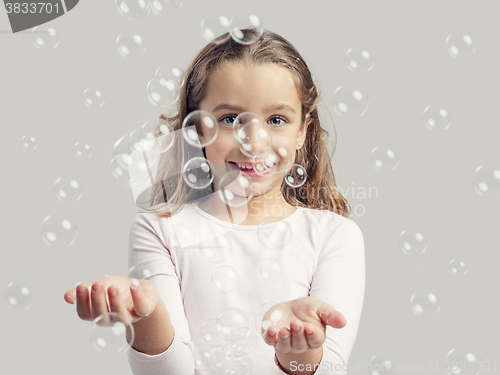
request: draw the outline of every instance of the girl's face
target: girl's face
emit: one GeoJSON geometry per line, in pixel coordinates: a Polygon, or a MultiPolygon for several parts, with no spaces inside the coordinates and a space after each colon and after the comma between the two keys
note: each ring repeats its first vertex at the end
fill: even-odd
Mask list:
{"type": "MultiPolygon", "coordinates": [[[[252,163],[253,157],[245,155],[240,149],[237,140],[233,134],[233,124],[237,116],[244,112],[251,112],[259,116],[270,131],[273,143],[278,142],[284,144],[291,153],[292,160],[288,170],[294,162],[295,152],[299,147],[298,143],[304,144],[307,126],[301,127],[301,104],[292,74],[287,68],[274,64],[269,64],[251,67],[247,67],[230,64],[225,64],[212,73],[208,83],[207,95],[200,105],[200,109],[211,113],[218,122],[219,132],[215,141],[205,147],[206,157],[213,165],[217,166],[214,179],[214,186],[217,190],[219,179],[226,173],[235,169],[230,162],[252,163]]],[[[285,171],[266,177],[251,178],[251,190],[247,189],[247,194],[250,190],[257,196],[273,188],[281,186],[285,171]]],[[[264,161],[258,157],[254,161],[264,161]]],[[[310,117],[306,116],[306,125],[310,117]]]]}

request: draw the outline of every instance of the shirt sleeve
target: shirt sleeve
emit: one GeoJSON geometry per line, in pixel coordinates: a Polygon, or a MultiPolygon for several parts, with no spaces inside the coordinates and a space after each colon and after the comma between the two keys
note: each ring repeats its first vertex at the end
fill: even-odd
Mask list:
{"type": "Polygon", "coordinates": [[[147,279],[154,283],[169,313],[174,330],[174,339],[171,345],[162,353],[155,355],[150,355],[137,351],[131,346],[126,354],[129,362],[133,375],[191,375],[195,374],[194,365],[194,348],[190,335],[188,322],[184,310],[179,279],[173,259],[161,233],[160,223],[154,214],[146,213],[139,213],[135,217],[131,225],[129,233],[129,277],[147,279]]]}
{"type": "MultiPolygon", "coordinates": [[[[358,225],[352,219],[346,218],[346,220],[330,229],[326,227],[323,233],[323,240],[316,271],[314,272],[309,295],[330,304],[345,316],[347,323],[343,328],[337,329],[330,326],[326,327],[326,337],[323,347],[323,355],[321,361],[314,374],[319,375],[333,374],[342,375],[347,373],[349,359],[356,339],[364,300],[366,275],[364,241],[363,235],[358,225]]],[[[279,374],[287,374],[279,368],[279,374]]]]}

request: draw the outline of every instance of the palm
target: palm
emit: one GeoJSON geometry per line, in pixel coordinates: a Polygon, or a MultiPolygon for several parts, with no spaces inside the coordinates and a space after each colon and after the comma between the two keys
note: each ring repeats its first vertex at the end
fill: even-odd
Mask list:
{"type": "Polygon", "coordinates": [[[335,328],[341,328],[345,326],[346,320],[343,314],[336,310],[330,305],[322,301],[312,297],[305,297],[275,305],[267,311],[263,318],[262,331],[265,342],[284,352],[299,353],[316,348],[322,345],[326,338],[326,326],[329,325],[335,328]],[[298,331],[293,331],[292,328],[298,328],[298,331]]]}

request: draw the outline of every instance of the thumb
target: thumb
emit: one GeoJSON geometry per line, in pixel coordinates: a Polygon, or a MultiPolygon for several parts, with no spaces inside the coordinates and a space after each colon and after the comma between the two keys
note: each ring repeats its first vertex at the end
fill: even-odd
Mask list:
{"type": "Polygon", "coordinates": [[[343,328],[347,322],[345,316],[341,312],[337,311],[334,307],[330,305],[325,303],[322,310],[320,312],[320,317],[325,325],[329,325],[334,328],[343,328]]]}

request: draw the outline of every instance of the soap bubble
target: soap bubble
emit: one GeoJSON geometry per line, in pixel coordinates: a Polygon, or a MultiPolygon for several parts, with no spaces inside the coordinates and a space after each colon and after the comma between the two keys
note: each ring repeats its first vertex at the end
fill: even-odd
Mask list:
{"type": "Polygon", "coordinates": [[[70,220],[64,217],[57,215],[49,215],[43,220],[41,230],[42,239],[46,245],[53,247],[71,246],[76,239],[78,231],[76,225],[72,224],[70,220]]]}
{"type": "Polygon", "coordinates": [[[222,332],[222,325],[217,324],[217,319],[213,318],[204,322],[201,326],[199,332],[200,339],[205,346],[213,347],[221,345],[225,341],[225,337],[222,332]]]}
{"type": "Polygon", "coordinates": [[[374,355],[369,358],[367,369],[368,368],[373,370],[369,372],[369,375],[390,375],[394,373],[394,366],[392,362],[385,356],[380,356],[374,355]]]}
{"type": "Polygon", "coordinates": [[[401,232],[399,239],[399,244],[403,253],[411,255],[416,255],[423,254],[427,249],[428,245],[427,240],[421,232],[414,230],[410,229],[406,229],[401,232]]]}
{"type": "Polygon", "coordinates": [[[146,51],[146,47],[142,37],[138,34],[134,32],[126,32],[122,33],[117,37],[116,42],[119,54],[124,57],[138,57],[143,55],[146,51]]]}
{"type": "Polygon", "coordinates": [[[211,166],[207,159],[200,157],[194,157],[187,162],[184,167],[183,174],[184,181],[191,187],[195,189],[203,189],[211,184],[214,178],[211,166]]]}
{"type": "Polygon", "coordinates": [[[230,28],[230,35],[234,41],[238,43],[248,45],[253,43],[257,41],[262,35],[264,30],[262,21],[255,13],[243,10],[234,14],[230,21],[229,30],[230,28]],[[249,33],[245,34],[244,29],[249,29],[257,31],[257,36],[254,36],[249,33]]]}
{"type": "Polygon", "coordinates": [[[81,184],[77,180],[73,178],[63,177],[59,177],[55,182],[54,187],[54,191],[57,199],[62,202],[72,203],[80,200],[83,194],[83,190],[81,184]]]}
{"type": "Polygon", "coordinates": [[[368,96],[360,90],[356,88],[349,86],[340,86],[333,92],[333,104],[335,112],[340,116],[348,116],[353,117],[357,116],[359,117],[364,115],[368,107],[369,101],[368,96]]]}
{"type": "Polygon", "coordinates": [[[273,283],[278,281],[282,279],[284,272],[284,268],[281,262],[277,258],[269,257],[259,263],[257,271],[258,274],[261,279],[266,282],[273,283]]]}
{"type": "Polygon", "coordinates": [[[32,41],[36,48],[40,50],[49,51],[54,49],[58,47],[60,43],[60,36],[53,27],[48,27],[45,25],[40,25],[42,26],[37,26],[32,29],[32,41]]]}
{"type": "Polygon", "coordinates": [[[215,286],[217,290],[223,293],[227,293],[235,290],[238,284],[239,280],[238,274],[234,268],[230,266],[224,265],[220,266],[214,270],[211,276],[211,283],[215,286]]]}
{"type": "Polygon", "coordinates": [[[227,205],[234,207],[240,207],[246,205],[253,197],[253,191],[246,192],[248,191],[246,190],[250,185],[252,180],[247,173],[237,169],[235,169],[226,173],[219,181],[217,190],[219,198],[227,205]]]}
{"type": "Polygon", "coordinates": [[[9,307],[11,309],[18,312],[23,311],[30,309],[32,302],[32,289],[23,283],[9,282],[3,292],[3,298],[6,303],[9,307]]]}
{"type": "Polygon", "coordinates": [[[23,148],[29,150],[33,150],[37,148],[38,144],[36,138],[28,136],[23,136],[21,140],[21,144],[23,148]]]}
{"type": "Polygon", "coordinates": [[[115,0],[115,4],[119,13],[127,18],[131,20],[138,21],[143,19],[148,16],[150,11],[149,0],[115,0]]]}
{"type": "Polygon", "coordinates": [[[187,143],[193,146],[200,148],[207,146],[214,142],[219,132],[218,120],[209,112],[201,110],[196,110],[189,113],[185,118],[182,124],[182,134],[187,143]]]}
{"type": "Polygon", "coordinates": [[[83,91],[83,92],[82,96],[84,105],[90,108],[97,108],[102,107],[105,101],[105,97],[104,93],[100,90],[95,88],[88,88],[83,91]]]}
{"type": "Polygon", "coordinates": [[[182,5],[182,0],[150,0],[151,9],[156,15],[163,16],[170,16],[178,12],[182,5]]]}
{"type": "Polygon", "coordinates": [[[292,235],[292,230],[289,223],[282,217],[276,216],[269,216],[262,221],[259,225],[258,232],[258,237],[261,243],[265,248],[276,249],[280,249],[287,245],[291,241],[292,235]]]}
{"type": "Polygon", "coordinates": [[[475,52],[476,48],[471,36],[468,34],[457,33],[455,34],[450,34],[446,39],[447,50],[451,57],[468,57],[472,56],[475,52]]]}
{"type": "Polygon", "coordinates": [[[399,163],[399,158],[393,148],[389,148],[381,146],[376,146],[378,147],[373,148],[370,155],[370,159],[375,170],[380,171],[394,171],[398,167],[399,163]]]}
{"type": "Polygon", "coordinates": [[[127,351],[133,344],[135,336],[135,332],[132,324],[127,321],[125,317],[115,312],[107,312],[97,317],[93,322],[90,336],[93,347],[99,352],[110,354],[114,354],[127,351]]]}
{"type": "Polygon", "coordinates": [[[460,348],[453,348],[448,352],[444,362],[448,364],[445,368],[448,375],[477,375],[480,373],[484,365],[486,371],[489,370],[489,362],[483,362],[477,352],[460,348]],[[488,369],[485,367],[488,366],[488,369]]]}
{"type": "Polygon", "coordinates": [[[220,327],[220,331],[225,339],[229,341],[235,341],[243,338],[246,334],[249,328],[249,323],[248,319],[246,315],[242,310],[235,308],[228,308],[219,314],[216,320],[216,325],[220,327]]]}
{"type": "Polygon", "coordinates": [[[464,276],[468,271],[468,269],[463,261],[453,260],[451,260],[449,264],[449,270],[452,275],[460,276],[464,276]]]}
{"type": "Polygon", "coordinates": [[[307,173],[305,168],[298,164],[294,164],[285,177],[285,182],[290,186],[294,188],[302,186],[306,181],[307,179],[307,173]]]}
{"type": "Polygon", "coordinates": [[[90,158],[92,154],[92,149],[89,144],[77,142],[74,147],[74,152],[77,158],[90,158]]]}
{"type": "MultiPolygon", "coordinates": [[[[270,146],[266,149],[258,152],[254,157],[252,161],[254,170],[256,174],[264,177],[268,177],[277,173],[282,173],[288,170],[292,164],[296,154],[292,154],[287,146],[279,142],[272,142],[270,146]]],[[[248,176],[252,177],[251,172],[248,176]]]]}
{"type": "Polygon", "coordinates": [[[439,303],[435,294],[430,292],[415,292],[410,299],[412,309],[414,313],[418,316],[429,316],[436,315],[440,311],[440,307],[439,303]]]}
{"type": "Polygon", "coordinates": [[[365,49],[361,48],[352,48],[354,47],[348,49],[345,59],[348,69],[353,72],[370,72],[374,65],[374,61],[373,57],[371,53],[365,49]]]}
{"type": "Polygon", "coordinates": [[[155,77],[148,82],[146,89],[148,99],[151,104],[156,107],[168,108],[174,105],[178,98],[178,94],[176,85],[174,81],[163,78],[159,78],[155,77]]]}
{"type": "Polygon", "coordinates": [[[211,42],[215,44],[220,44],[226,42],[230,37],[229,31],[230,25],[230,19],[224,15],[218,13],[205,16],[202,20],[201,23],[202,36],[207,42],[211,42]],[[228,33],[225,38],[217,38],[226,33],[228,33]]]}
{"type": "Polygon", "coordinates": [[[212,366],[216,371],[217,374],[230,374],[247,375],[251,374],[252,368],[252,363],[248,355],[244,354],[239,356],[234,353],[231,347],[226,345],[222,345],[222,346],[215,348],[212,352],[210,356],[210,362],[212,366]]]}
{"type": "Polygon", "coordinates": [[[274,302],[266,302],[259,307],[254,315],[254,320],[255,328],[259,334],[260,333],[263,338],[268,330],[272,325],[277,331],[284,327],[289,328],[291,322],[294,318],[291,314],[288,308],[286,308],[283,304],[274,302]]]}
{"type": "Polygon", "coordinates": [[[477,194],[482,197],[494,198],[498,198],[500,195],[500,167],[496,167],[481,165],[474,171],[473,182],[474,189],[477,194]]]}
{"type": "Polygon", "coordinates": [[[238,145],[242,153],[247,156],[254,157],[257,153],[266,151],[271,146],[272,138],[271,132],[258,115],[251,112],[244,112],[236,117],[233,123],[233,134],[238,142],[238,145]]]}
{"type": "Polygon", "coordinates": [[[452,120],[451,114],[445,109],[441,107],[435,106],[427,106],[424,111],[423,118],[424,124],[428,129],[433,130],[440,130],[438,131],[446,130],[450,127],[452,120]]]}
{"type": "Polygon", "coordinates": [[[220,263],[228,259],[231,253],[232,247],[232,243],[231,239],[227,234],[217,231],[206,234],[202,239],[199,245],[199,249],[201,253],[203,258],[207,261],[211,263],[220,263]]]}

